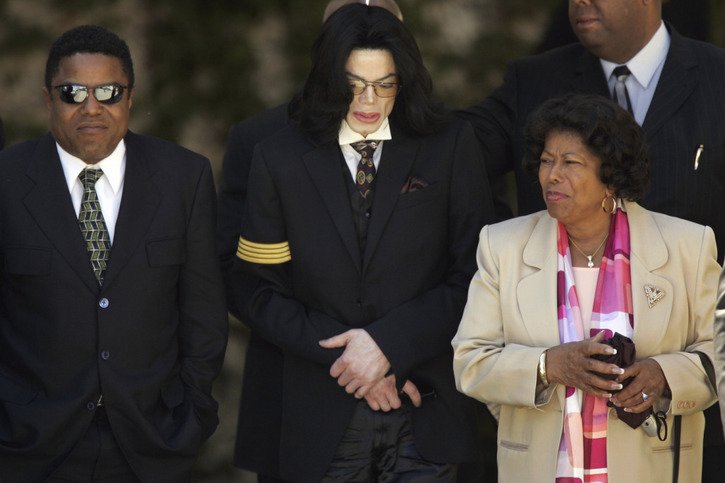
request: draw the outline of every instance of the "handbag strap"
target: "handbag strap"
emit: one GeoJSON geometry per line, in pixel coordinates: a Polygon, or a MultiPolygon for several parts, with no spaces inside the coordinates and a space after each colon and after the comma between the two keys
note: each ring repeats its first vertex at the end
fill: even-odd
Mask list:
{"type": "MultiPolygon", "coordinates": [[[[673,474],[672,479],[673,483],[678,483],[679,471],[681,429],[681,421],[682,417],[679,415],[674,417],[673,438],[673,448],[674,452],[673,457],[673,474]]],[[[698,351],[693,352],[698,355],[708,378],[710,384],[713,389],[716,387],[714,368],[710,358],[702,352],[698,351]]]]}
{"type": "Polygon", "coordinates": [[[711,386],[716,391],[716,381],[713,364],[709,357],[702,352],[698,351],[693,352],[698,355],[700,359],[702,365],[705,371],[711,386]]]}
{"type": "Polygon", "coordinates": [[[679,471],[680,449],[681,427],[681,422],[682,416],[678,415],[674,417],[673,438],[673,452],[674,450],[673,459],[673,474],[672,479],[673,483],[678,483],[679,471]]]}

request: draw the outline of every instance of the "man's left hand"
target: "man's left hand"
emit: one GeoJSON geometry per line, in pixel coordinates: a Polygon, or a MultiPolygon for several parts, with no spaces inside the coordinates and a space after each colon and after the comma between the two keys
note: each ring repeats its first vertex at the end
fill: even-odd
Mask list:
{"type": "Polygon", "coordinates": [[[363,398],[373,385],[383,378],[391,367],[387,358],[369,334],[364,329],[351,329],[341,334],[319,342],[322,347],[330,349],[345,347],[344,353],[331,365],[330,375],[338,380],[339,385],[345,387],[346,393],[353,394],[359,399],[363,398]]]}

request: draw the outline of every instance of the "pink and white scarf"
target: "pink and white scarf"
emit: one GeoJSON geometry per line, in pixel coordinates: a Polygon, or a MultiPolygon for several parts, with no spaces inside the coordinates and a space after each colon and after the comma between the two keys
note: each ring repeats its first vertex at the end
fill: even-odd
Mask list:
{"type": "MultiPolygon", "coordinates": [[[[608,482],[607,459],[607,399],[584,394],[581,390],[566,386],[563,432],[559,449],[556,473],[556,483],[608,482]]],[[[599,270],[592,313],[590,333],[585,337],[592,337],[601,331],[606,331],[605,339],[611,338],[616,331],[632,339],[634,323],[632,306],[630,264],[630,242],[628,220],[620,199],[615,213],[612,217],[608,236],[599,270]]],[[[562,223],[558,223],[558,263],[557,286],[558,324],[561,343],[584,340],[585,334],[574,279],[567,231],[562,223]]]]}

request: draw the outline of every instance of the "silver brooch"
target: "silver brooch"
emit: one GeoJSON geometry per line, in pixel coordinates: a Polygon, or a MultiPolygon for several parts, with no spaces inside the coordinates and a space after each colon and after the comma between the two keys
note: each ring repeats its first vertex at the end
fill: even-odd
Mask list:
{"type": "Polygon", "coordinates": [[[660,300],[665,296],[665,292],[661,289],[653,285],[645,285],[644,289],[650,309],[660,300]]]}

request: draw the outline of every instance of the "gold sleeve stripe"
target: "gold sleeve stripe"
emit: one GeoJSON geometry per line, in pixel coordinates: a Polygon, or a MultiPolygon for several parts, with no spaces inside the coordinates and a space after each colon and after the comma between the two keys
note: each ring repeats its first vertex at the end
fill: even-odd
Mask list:
{"type": "Polygon", "coordinates": [[[240,236],[239,243],[240,247],[243,244],[247,246],[252,248],[256,248],[264,250],[277,249],[289,249],[289,243],[285,241],[286,242],[274,243],[257,243],[247,240],[240,236]]]}
{"type": "Polygon", "coordinates": [[[265,264],[280,264],[291,260],[291,254],[288,242],[265,244],[251,242],[240,236],[237,253],[237,257],[250,263],[265,264]]]}

